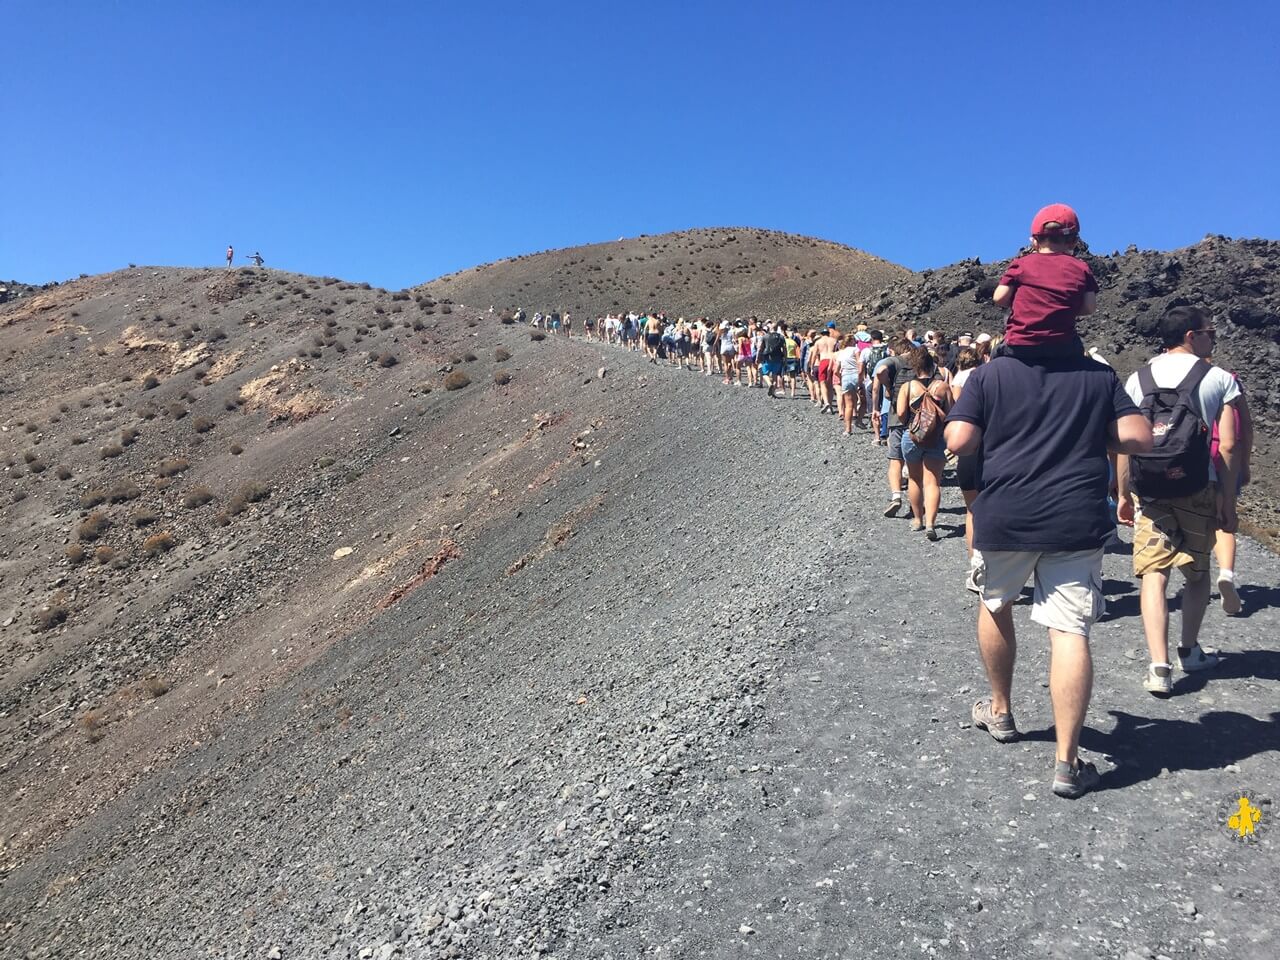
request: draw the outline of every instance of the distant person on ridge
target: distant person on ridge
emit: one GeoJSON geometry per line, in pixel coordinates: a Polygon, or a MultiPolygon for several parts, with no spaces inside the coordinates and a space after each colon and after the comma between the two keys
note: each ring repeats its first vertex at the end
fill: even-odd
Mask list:
{"type": "Polygon", "coordinates": [[[259,252],[255,251],[255,253],[247,258],[253,262],[256,267],[262,267],[264,260],[259,252]]]}
{"type": "Polygon", "coordinates": [[[1085,348],[1076,333],[1076,319],[1095,312],[1098,285],[1088,265],[1073,255],[1079,241],[1079,220],[1074,210],[1065,204],[1050,204],[1036,213],[1031,226],[1031,252],[1012,261],[1001,278],[992,298],[996,306],[1009,309],[1004,342],[1006,353],[1017,358],[1080,356],[1085,348]]]}
{"type": "Polygon", "coordinates": [[[973,725],[1003,743],[1018,739],[1011,702],[1016,643],[1012,608],[1029,578],[1035,578],[1031,619],[1047,629],[1051,647],[1049,680],[1056,741],[1055,794],[1070,799],[1082,796],[1101,782],[1095,766],[1078,758],[1079,739],[1092,691],[1093,673],[1089,642],[1090,628],[1106,608],[1101,590],[1104,544],[1115,533],[1108,506],[1109,452],[1142,453],[1152,448],[1152,430],[1111,369],[1080,354],[1026,361],[1004,356],[973,369],[948,419],[945,434],[946,446],[961,457],[982,451],[982,487],[973,504],[974,548],[970,576],[981,600],[976,634],[992,694],[972,706],[973,725]]]}
{"type": "Polygon", "coordinates": [[[226,268],[228,271],[232,269],[234,254],[233,246],[228,245],[226,253],[226,268]]]}

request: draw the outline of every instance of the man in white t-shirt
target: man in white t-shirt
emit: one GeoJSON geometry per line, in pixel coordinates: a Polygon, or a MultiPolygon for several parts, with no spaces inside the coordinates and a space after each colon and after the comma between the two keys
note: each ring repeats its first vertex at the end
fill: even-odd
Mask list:
{"type": "MultiPolygon", "coordinates": [[[[1168,613],[1166,592],[1170,570],[1177,567],[1185,576],[1178,655],[1184,672],[1212,669],[1220,663],[1216,652],[1202,650],[1197,639],[1210,596],[1209,562],[1216,530],[1236,531],[1237,456],[1234,406],[1242,402],[1240,387],[1228,372],[1205,361],[1214,351],[1216,336],[1211,313],[1199,307],[1181,306],[1168,309],[1157,328],[1166,350],[1148,365],[1151,383],[1143,391],[1143,370],[1131,375],[1125,389],[1150,420],[1153,415],[1142,403],[1156,391],[1185,390],[1196,418],[1194,442],[1188,447],[1196,456],[1170,462],[1158,439],[1153,453],[1138,459],[1122,456],[1117,463],[1118,515],[1120,522],[1134,525],[1134,569],[1141,582],[1141,613],[1151,661],[1143,687],[1158,698],[1172,693],[1172,667],[1168,660],[1168,613]],[[1213,423],[1218,423],[1222,469],[1216,469],[1207,452],[1213,423]],[[1152,492],[1156,485],[1184,490],[1180,495],[1152,492]],[[1192,464],[1201,475],[1191,476],[1182,464],[1192,464]],[[1203,458],[1196,446],[1202,437],[1205,449],[1203,458]],[[1153,484],[1144,496],[1142,483],[1153,484]],[[1134,494],[1139,505],[1135,515],[1134,494]]],[[[1153,430],[1158,438],[1177,433],[1176,415],[1156,420],[1153,430]]]]}

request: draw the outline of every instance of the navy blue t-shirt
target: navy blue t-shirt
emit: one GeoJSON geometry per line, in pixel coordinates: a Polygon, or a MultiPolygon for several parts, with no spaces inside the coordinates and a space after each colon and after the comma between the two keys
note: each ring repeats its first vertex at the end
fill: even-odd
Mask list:
{"type": "Polygon", "coordinates": [[[1084,357],[1054,358],[1027,362],[1003,356],[973,371],[947,421],[969,421],[983,430],[981,450],[983,487],[973,506],[975,549],[991,551],[1075,551],[1101,548],[1114,529],[1107,506],[1109,475],[1107,452],[1110,425],[1118,418],[1139,412],[1111,367],[1084,357]]]}

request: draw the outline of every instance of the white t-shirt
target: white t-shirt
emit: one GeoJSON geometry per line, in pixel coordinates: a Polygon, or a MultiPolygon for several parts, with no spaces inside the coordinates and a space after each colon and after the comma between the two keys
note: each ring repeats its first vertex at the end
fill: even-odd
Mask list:
{"type": "MultiPolygon", "coordinates": [[[[1239,385],[1228,372],[1217,366],[1212,366],[1201,382],[1197,394],[1199,411],[1204,421],[1210,428],[1219,417],[1224,405],[1233,401],[1241,395],[1239,385]]],[[[1169,389],[1177,387],[1199,359],[1193,354],[1181,352],[1168,352],[1155,357],[1149,364],[1154,381],[1158,387],[1169,389]]],[[[1141,405],[1143,393],[1136,371],[1126,381],[1126,391],[1135,404],[1141,405]]],[[[1210,462],[1210,482],[1217,482],[1216,469],[1210,462]]]]}
{"type": "Polygon", "coordinates": [[[953,389],[960,389],[962,390],[970,375],[975,368],[967,368],[955,374],[952,379],[952,385],[953,389]]]}
{"type": "Polygon", "coordinates": [[[841,349],[835,353],[835,361],[840,365],[842,373],[841,374],[843,380],[853,380],[856,375],[857,353],[857,348],[852,346],[841,349]]]}

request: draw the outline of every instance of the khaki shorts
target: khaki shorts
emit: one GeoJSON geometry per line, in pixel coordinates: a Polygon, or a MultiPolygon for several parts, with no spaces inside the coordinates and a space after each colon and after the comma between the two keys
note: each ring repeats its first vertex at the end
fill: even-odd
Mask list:
{"type": "Polygon", "coordinates": [[[1188,579],[1195,580],[1207,574],[1218,523],[1217,486],[1211,483],[1206,489],[1189,496],[1165,499],[1139,500],[1135,518],[1133,542],[1134,571],[1137,576],[1179,568],[1188,579]]]}
{"type": "Polygon", "coordinates": [[[1088,638],[1092,624],[1106,611],[1102,590],[1102,565],[1104,549],[1056,552],[974,551],[971,566],[972,577],[984,605],[994,614],[1018,598],[1028,579],[1035,575],[1031,620],[1045,627],[1088,638]]]}

